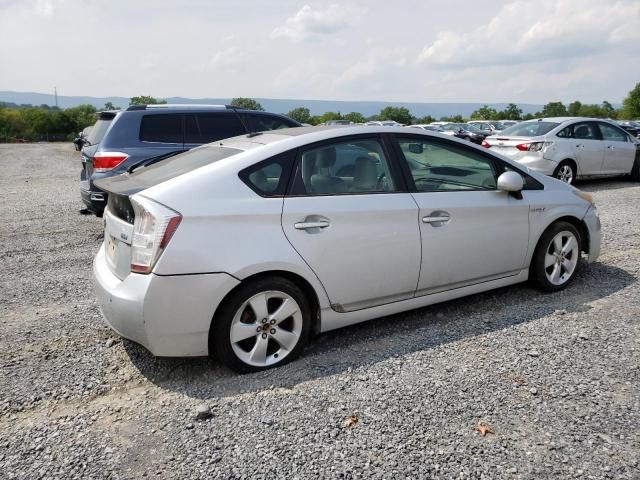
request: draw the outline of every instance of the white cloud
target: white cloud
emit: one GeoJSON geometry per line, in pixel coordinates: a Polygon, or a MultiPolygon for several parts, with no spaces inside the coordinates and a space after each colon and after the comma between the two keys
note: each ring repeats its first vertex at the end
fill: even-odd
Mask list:
{"type": "Polygon", "coordinates": [[[631,42],[637,42],[631,47],[637,50],[637,43],[640,39],[640,1],[622,0],[606,4],[599,0],[540,0],[534,1],[518,0],[507,4],[487,23],[469,32],[459,33],[448,31],[440,32],[434,42],[424,48],[418,58],[418,62],[444,67],[474,67],[480,65],[508,65],[560,59],[574,59],[613,48],[629,48],[631,42]]]}
{"type": "Polygon", "coordinates": [[[231,46],[218,51],[211,57],[210,66],[215,68],[218,67],[229,67],[236,66],[240,60],[238,55],[239,51],[239,46],[231,46]]]}
{"type": "Polygon", "coordinates": [[[307,40],[316,36],[327,35],[333,34],[346,28],[349,24],[349,19],[355,17],[356,9],[349,5],[330,4],[324,9],[315,9],[308,5],[303,6],[296,14],[286,19],[285,24],[274,29],[271,33],[271,38],[284,38],[296,43],[302,41],[307,40]]]}

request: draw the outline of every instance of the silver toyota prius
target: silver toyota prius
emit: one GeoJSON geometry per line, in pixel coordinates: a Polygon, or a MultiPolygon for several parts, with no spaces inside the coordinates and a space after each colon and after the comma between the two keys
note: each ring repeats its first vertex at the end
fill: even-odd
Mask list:
{"type": "Polygon", "coordinates": [[[589,263],[599,255],[601,234],[599,216],[591,196],[555,179],[546,177],[494,152],[445,135],[399,127],[351,126],[298,128],[245,135],[213,143],[104,181],[97,186],[111,193],[105,215],[105,240],[96,256],[93,269],[96,294],[105,319],[114,330],[158,356],[199,356],[211,354],[237,372],[251,372],[280,365],[297,357],[313,334],[416,308],[530,280],[547,292],[565,288],[574,279],[583,254],[589,263]]]}

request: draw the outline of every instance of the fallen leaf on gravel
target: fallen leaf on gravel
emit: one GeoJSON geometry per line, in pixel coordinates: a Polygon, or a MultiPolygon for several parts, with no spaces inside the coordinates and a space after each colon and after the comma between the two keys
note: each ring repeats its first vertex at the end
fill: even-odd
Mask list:
{"type": "Polygon", "coordinates": [[[474,430],[480,433],[483,437],[490,433],[494,434],[493,430],[492,430],[490,425],[488,423],[481,421],[479,421],[474,428],[474,430]]]}
{"type": "Polygon", "coordinates": [[[517,376],[512,379],[513,383],[519,386],[521,386],[525,384],[526,382],[524,378],[520,376],[517,376]]]}
{"type": "Polygon", "coordinates": [[[356,409],[353,414],[346,418],[343,422],[343,428],[348,428],[352,427],[356,425],[359,419],[358,415],[358,411],[356,409]]]}

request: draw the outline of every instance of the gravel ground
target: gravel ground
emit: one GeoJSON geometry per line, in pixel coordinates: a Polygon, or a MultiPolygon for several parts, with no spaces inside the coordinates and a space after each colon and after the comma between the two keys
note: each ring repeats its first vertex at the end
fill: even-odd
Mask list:
{"type": "Polygon", "coordinates": [[[117,338],[103,323],[93,297],[90,276],[92,258],[101,243],[101,219],[81,215],[77,179],[80,158],[69,145],[0,145],[0,478],[311,478],[591,478],[640,479],[640,261],[640,185],[625,181],[584,182],[580,187],[595,194],[605,230],[600,262],[583,267],[574,284],[564,292],[545,295],[523,284],[362,324],[318,337],[300,359],[282,368],[241,377],[206,359],[156,359],[138,345],[117,338]]]}

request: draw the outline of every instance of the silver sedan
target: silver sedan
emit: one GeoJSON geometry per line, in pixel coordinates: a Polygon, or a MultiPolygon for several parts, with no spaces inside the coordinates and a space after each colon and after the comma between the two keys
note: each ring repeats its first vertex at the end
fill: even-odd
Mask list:
{"type": "Polygon", "coordinates": [[[599,255],[601,233],[597,209],[589,195],[485,149],[438,133],[380,126],[300,128],[247,135],[218,142],[102,182],[99,187],[111,193],[105,215],[105,240],[94,261],[95,290],[104,316],[113,329],[159,356],[195,356],[212,354],[237,372],[251,372],[283,364],[298,356],[312,335],[355,323],[530,280],[546,292],[564,289],[575,277],[582,255],[591,262],[599,255]]]}

